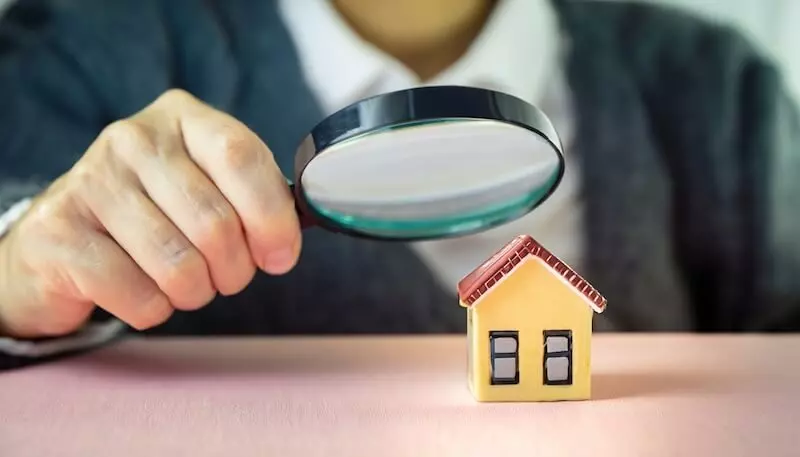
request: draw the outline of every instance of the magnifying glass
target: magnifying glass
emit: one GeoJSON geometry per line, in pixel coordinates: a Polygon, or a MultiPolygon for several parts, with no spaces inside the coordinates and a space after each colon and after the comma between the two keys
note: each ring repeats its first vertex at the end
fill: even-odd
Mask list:
{"type": "Polygon", "coordinates": [[[426,240],[466,235],[488,229],[521,217],[545,201],[557,187],[564,173],[564,160],[560,141],[549,119],[537,108],[509,94],[477,88],[457,86],[432,86],[387,93],[358,101],[321,121],[302,142],[296,153],[294,181],[291,185],[302,227],[318,226],[331,231],[364,238],[405,241],[426,240]]]}

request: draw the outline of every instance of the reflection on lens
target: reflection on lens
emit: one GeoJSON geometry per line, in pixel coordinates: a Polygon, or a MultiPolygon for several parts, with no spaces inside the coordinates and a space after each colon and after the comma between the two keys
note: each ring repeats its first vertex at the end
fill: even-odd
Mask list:
{"type": "Polygon", "coordinates": [[[449,210],[439,205],[419,205],[420,209],[427,210],[438,207],[445,216],[424,218],[401,217],[395,218],[381,218],[362,214],[355,211],[345,212],[311,203],[319,213],[337,224],[366,234],[401,238],[423,238],[471,232],[491,227],[524,215],[534,206],[545,197],[558,178],[558,174],[554,173],[544,185],[531,192],[520,197],[505,199],[493,205],[485,206],[480,209],[464,212],[449,210]]]}
{"type": "Polygon", "coordinates": [[[402,238],[423,238],[471,232],[496,225],[523,215],[545,198],[552,190],[561,176],[561,160],[554,148],[543,137],[528,129],[500,121],[460,119],[417,124],[375,132],[339,143],[317,156],[306,168],[302,177],[303,190],[309,204],[321,215],[337,225],[366,234],[402,238]]]}

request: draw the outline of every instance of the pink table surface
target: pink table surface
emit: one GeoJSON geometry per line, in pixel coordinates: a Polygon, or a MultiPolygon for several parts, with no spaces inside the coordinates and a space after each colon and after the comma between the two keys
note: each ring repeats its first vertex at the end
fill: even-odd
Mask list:
{"type": "Polygon", "coordinates": [[[224,339],[129,340],[83,356],[43,366],[0,374],[0,457],[265,456],[623,456],[800,456],[800,336],[596,335],[594,342],[593,374],[594,400],[568,403],[480,404],[473,401],[465,385],[465,339],[458,337],[224,339]]]}

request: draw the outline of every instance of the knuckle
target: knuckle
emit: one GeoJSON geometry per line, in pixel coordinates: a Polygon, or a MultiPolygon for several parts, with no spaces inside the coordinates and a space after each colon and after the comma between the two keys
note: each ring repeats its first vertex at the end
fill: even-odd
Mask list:
{"type": "Polygon", "coordinates": [[[230,246],[234,236],[240,229],[240,223],[234,210],[226,205],[215,205],[207,207],[200,212],[199,223],[200,225],[197,243],[199,248],[204,252],[215,252],[230,246]]]}
{"type": "Polygon", "coordinates": [[[188,240],[181,235],[179,231],[171,226],[163,226],[158,228],[154,232],[154,236],[155,248],[161,261],[167,265],[179,267],[183,266],[186,262],[196,255],[194,248],[188,240]]]}
{"type": "Polygon", "coordinates": [[[205,259],[198,251],[192,249],[189,253],[183,255],[180,261],[168,264],[163,270],[157,282],[161,288],[169,297],[174,307],[183,310],[196,310],[210,302],[213,298],[214,291],[211,284],[205,259]]]}
{"type": "Polygon", "coordinates": [[[87,187],[89,183],[93,183],[98,180],[98,176],[102,174],[96,161],[88,160],[80,160],[69,172],[68,178],[61,187],[65,193],[76,193],[80,194],[80,189],[87,187]]]}
{"type": "Polygon", "coordinates": [[[100,195],[111,192],[119,184],[115,184],[114,175],[107,169],[102,161],[96,160],[87,160],[79,162],[70,172],[68,181],[66,180],[59,192],[50,202],[55,204],[70,202],[77,198],[84,201],[90,201],[100,195]]]}
{"type": "Polygon", "coordinates": [[[55,218],[65,218],[75,215],[85,188],[90,186],[90,182],[96,181],[94,168],[82,161],[74,166],[69,172],[59,177],[37,197],[23,219],[34,221],[45,225],[55,218]]]}
{"type": "Polygon", "coordinates": [[[114,122],[105,128],[101,134],[105,148],[101,148],[108,153],[121,156],[122,158],[129,159],[133,155],[154,155],[159,153],[159,148],[156,140],[156,136],[150,127],[137,120],[131,119],[125,119],[114,122]]]}
{"type": "Polygon", "coordinates": [[[152,138],[152,136],[149,128],[141,122],[130,118],[116,121],[108,125],[101,134],[102,136],[113,144],[136,144],[148,141],[152,138]]]}
{"type": "Polygon", "coordinates": [[[191,291],[196,286],[199,275],[205,267],[203,258],[193,245],[183,235],[180,231],[168,223],[163,223],[153,229],[150,249],[155,257],[158,270],[154,277],[160,288],[170,296],[181,296],[191,291]]]}
{"type": "Polygon", "coordinates": [[[192,249],[177,262],[168,263],[164,269],[158,282],[162,289],[177,303],[182,304],[188,302],[190,307],[203,305],[197,301],[207,297],[196,298],[200,292],[209,288],[208,284],[208,278],[207,267],[203,258],[198,252],[192,249]]]}
{"type": "Polygon", "coordinates": [[[33,206],[17,226],[24,227],[24,232],[40,235],[60,234],[71,231],[73,229],[71,225],[65,223],[64,218],[61,217],[61,209],[59,203],[52,198],[44,200],[33,206]]]}
{"type": "Polygon", "coordinates": [[[228,128],[223,132],[219,134],[216,141],[218,150],[225,166],[234,171],[239,171],[259,166],[264,160],[266,151],[252,135],[243,128],[241,129],[228,128]]]}
{"type": "Polygon", "coordinates": [[[20,233],[28,234],[25,238],[30,240],[35,244],[30,248],[40,248],[44,246],[51,246],[65,248],[75,248],[79,245],[82,229],[65,212],[62,203],[51,199],[37,204],[19,225],[20,233]]]}
{"type": "Polygon", "coordinates": [[[194,100],[194,97],[187,91],[183,89],[177,88],[172,88],[167,90],[160,95],[156,101],[157,104],[163,103],[164,104],[171,104],[177,102],[181,102],[185,101],[194,100]]]}

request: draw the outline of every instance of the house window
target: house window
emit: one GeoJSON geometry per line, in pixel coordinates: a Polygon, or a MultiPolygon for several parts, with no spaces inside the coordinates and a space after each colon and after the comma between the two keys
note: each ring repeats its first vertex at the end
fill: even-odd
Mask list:
{"type": "Polygon", "coordinates": [[[572,385],[572,334],[571,330],[546,330],[544,333],[544,364],[543,368],[544,380],[544,385],[572,385]]]}
{"type": "Polygon", "coordinates": [[[489,336],[490,340],[491,364],[491,383],[496,385],[519,384],[519,340],[517,331],[492,331],[489,336]]]}

